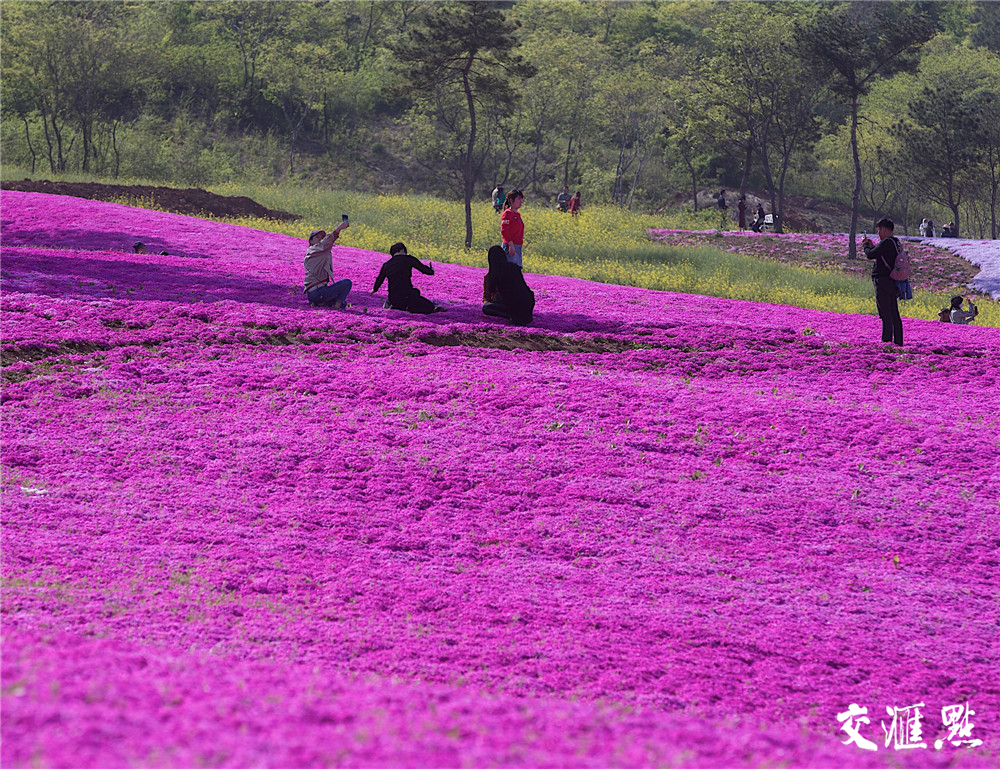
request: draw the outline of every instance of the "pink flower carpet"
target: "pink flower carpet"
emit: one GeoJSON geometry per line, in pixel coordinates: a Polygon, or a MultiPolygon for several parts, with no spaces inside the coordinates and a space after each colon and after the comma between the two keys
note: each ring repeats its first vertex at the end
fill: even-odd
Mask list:
{"type": "Polygon", "coordinates": [[[515,329],[480,314],[482,269],[445,265],[414,282],[449,312],[419,317],[385,309],[369,292],[384,255],[350,248],[350,229],[334,252],[334,270],[356,285],[346,311],[310,308],[300,292],[305,241],[200,219],[66,197],[4,191],[2,199],[2,762],[4,767],[993,767],[1000,764],[1000,375],[1000,330],[904,319],[904,348],[881,345],[878,319],[528,275],[538,300],[533,327],[515,329]],[[153,253],[130,253],[137,239],[153,253]]]}

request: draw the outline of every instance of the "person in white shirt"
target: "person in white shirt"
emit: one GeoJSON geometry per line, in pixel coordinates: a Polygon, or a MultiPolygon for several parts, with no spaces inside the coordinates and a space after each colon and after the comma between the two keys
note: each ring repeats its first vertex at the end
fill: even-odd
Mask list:
{"type": "Polygon", "coordinates": [[[950,322],[954,324],[967,325],[978,315],[978,307],[970,300],[968,300],[969,311],[962,310],[964,296],[954,296],[951,300],[950,322]]]}

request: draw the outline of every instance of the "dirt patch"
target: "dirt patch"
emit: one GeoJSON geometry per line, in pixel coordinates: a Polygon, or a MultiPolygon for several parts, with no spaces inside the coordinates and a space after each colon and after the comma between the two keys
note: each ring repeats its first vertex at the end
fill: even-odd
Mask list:
{"type": "Polygon", "coordinates": [[[434,346],[462,346],[506,350],[519,350],[548,352],[559,351],[575,353],[619,353],[627,350],[643,348],[643,345],[606,338],[577,339],[569,336],[556,336],[513,331],[511,332],[455,332],[441,335],[433,334],[419,337],[419,341],[434,346]]]}
{"type": "Polygon", "coordinates": [[[118,202],[155,208],[189,215],[237,218],[249,217],[282,221],[298,221],[302,216],[283,211],[269,209],[247,197],[239,196],[223,196],[200,189],[181,189],[166,187],[135,185],[110,185],[94,183],[54,182],[43,180],[34,181],[27,179],[21,181],[5,180],[0,183],[0,189],[72,196],[95,200],[118,202]]]}

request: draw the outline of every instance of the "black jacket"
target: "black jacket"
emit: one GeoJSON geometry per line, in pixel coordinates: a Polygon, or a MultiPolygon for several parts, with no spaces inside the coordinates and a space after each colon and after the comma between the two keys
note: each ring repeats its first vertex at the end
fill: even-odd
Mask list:
{"type": "Polygon", "coordinates": [[[865,252],[867,259],[873,260],[872,277],[876,279],[890,279],[890,273],[895,267],[897,257],[900,251],[897,239],[893,237],[880,241],[877,245],[870,249],[866,247],[865,252]]]}
{"type": "Polygon", "coordinates": [[[396,254],[383,264],[374,286],[373,291],[377,292],[384,281],[388,279],[388,295],[390,303],[396,307],[405,308],[413,295],[418,292],[412,284],[412,270],[416,269],[425,274],[432,275],[434,270],[409,254],[396,254]]]}
{"type": "Polygon", "coordinates": [[[532,322],[535,297],[531,289],[527,286],[520,266],[507,261],[506,254],[500,246],[492,246],[488,253],[490,269],[484,280],[484,301],[499,301],[507,308],[512,322],[518,325],[526,325],[532,322]]]}

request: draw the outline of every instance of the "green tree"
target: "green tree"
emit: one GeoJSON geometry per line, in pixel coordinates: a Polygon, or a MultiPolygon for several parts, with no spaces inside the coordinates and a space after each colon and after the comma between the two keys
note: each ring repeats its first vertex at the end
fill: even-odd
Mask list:
{"type": "MultiPolygon", "coordinates": [[[[587,136],[593,132],[591,99],[595,90],[594,72],[607,57],[605,49],[589,38],[571,33],[555,32],[546,29],[535,31],[523,41],[525,57],[537,73],[521,89],[522,97],[516,106],[516,125],[524,127],[518,131],[504,130],[504,138],[514,136],[518,143],[516,147],[505,141],[507,167],[512,166],[515,147],[521,154],[530,153],[530,162],[525,162],[521,173],[527,185],[553,183],[559,187],[570,184],[573,161],[579,157],[587,136]]],[[[506,174],[499,173],[497,179],[506,183],[506,174]]]]}
{"type": "Polygon", "coordinates": [[[992,171],[990,152],[996,130],[985,121],[1000,98],[1000,58],[985,49],[971,49],[955,44],[947,35],[934,40],[932,49],[921,64],[917,79],[918,91],[908,104],[909,119],[901,122],[898,133],[916,183],[926,197],[950,209],[957,232],[961,229],[963,202],[979,188],[985,187],[985,180],[992,171]]]}
{"type": "Polygon", "coordinates": [[[625,71],[614,72],[601,78],[595,98],[595,108],[599,116],[598,120],[606,136],[614,143],[614,172],[611,201],[616,205],[630,209],[640,176],[657,146],[657,138],[662,135],[664,120],[662,105],[662,90],[658,82],[646,72],[636,67],[625,71]]]}
{"type": "Polygon", "coordinates": [[[13,97],[10,114],[15,114],[25,121],[30,143],[30,119],[37,115],[48,150],[51,171],[65,171],[74,145],[79,147],[82,172],[93,171],[100,155],[97,134],[103,124],[111,127],[113,137],[119,123],[136,112],[142,99],[134,55],[122,33],[132,15],[132,9],[116,5],[64,3],[48,6],[40,4],[5,4],[3,14],[5,88],[10,87],[13,97]]]}
{"type": "Polygon", "coordinates": [[[996,53],[1000,54],[1000,5],[995,2],[977,2],[971,18],[974,25],[970,37],[972,45],[985,47],[996,53]]]}
{"type": "Polygon", "coordinates": [[[744,186],[748,175],[751,150],[759,160],[767,188],[770,193],[776,232],[782,232],[785,180],[794,154],[809,146],[819,135],[815,109],[822,92],[822,86],[785,42],[793,37],[797,19],[790,14],[755,4],[730,4],[718,18],[713,34],[717,53],[705,66],[704,79],[710,86],[710,97],[726,118],[725,123],[731,125],[747,141],[748,155],[744,168],[744,186]]]}
{"type": "Polygon", "coordinates": [[[669,81],[666,85],[666,121],[665,130],[667,139],[666,150],[668,159],[679,159],[684,169],[685,180],[690,182],[694,212],[698,212],[698,193],[699,183],[713,163],[716,146],[711,136],[706,114],[705,98],[699,90],[697,78],[691,77],[669,81]]]}
{"type": "Polygon", "coordinates": [[[855,176],[849,244],[849,259],[857,256],[856,234],[861,195],[862,176],[857,134],[859,102],[862,96],[868,93],[876,80],[916,66],[918,48],[932,36],[933,28],[923,11],[917,5],[873,2],[838,3],[823,8],[810,20],[798,28],[797,43],[799,54],[812,64],[817,75],[828,79],[831,90],[849,105],[851,145],[855,176]]]}
{"type": "Polygon", "coordinates": [[[289,40],[286,32],[289,16],[296,4],[287,2],[253,2],[249,0],[228,0],[224,2],[202,2],[199,7],[205,17],[214,21],[223,39],[236,46],[239,52],[242,69],[242,81],[237,101],[239,111],[244,123],[252,123],[259,127],[265,127],[262,107],[266,100],[260,80],[259,66],[269,47],[277,41],[289,40]]]}
{"type": "Polygon", "coordinates": [[[489,106],[509,107],[517,96],[513,85],[532,74],[532,68],[517,54],[516,23],[511,23],[493,4],[464,0],[435,7],[420,26],[413,26],[406,35],[391,46],[400,69],[414,90],[432,90],[437,100],[439,121],[446,131],[460,138],[464,146],[460,156],[466,224],[465,247],[471,248],[473,236],[471,203],[476,182],[481,172],[483,156],[478,150],[478,117],[483,108],[489,106]]]}

